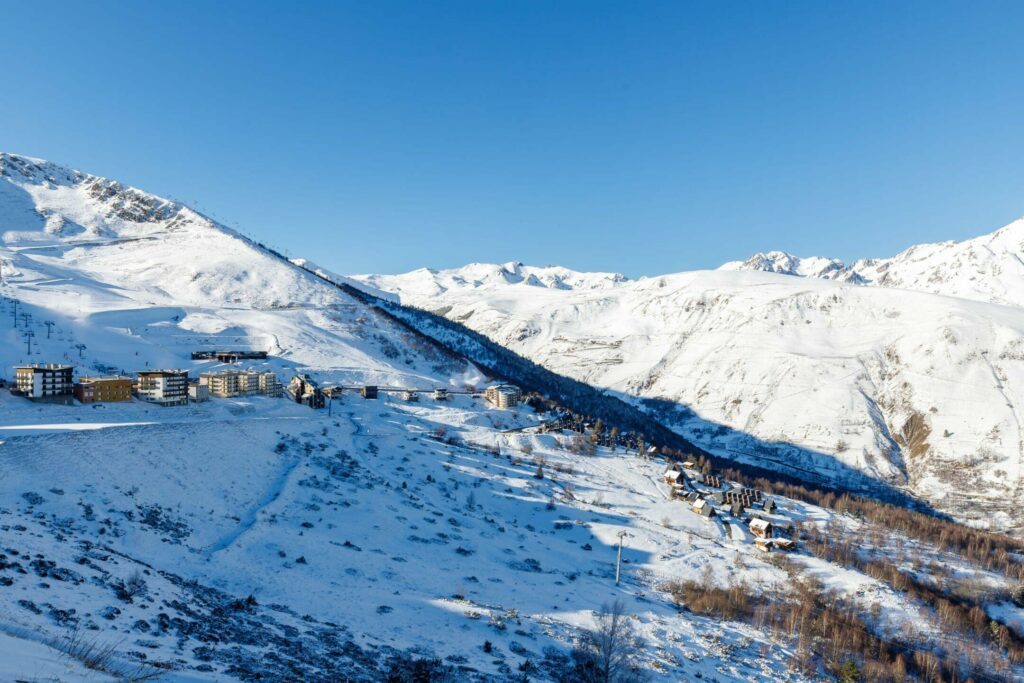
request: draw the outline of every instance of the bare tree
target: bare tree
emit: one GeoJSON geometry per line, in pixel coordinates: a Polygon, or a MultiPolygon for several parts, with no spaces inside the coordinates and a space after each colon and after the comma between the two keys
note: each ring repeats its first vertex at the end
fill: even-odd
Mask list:
{"type": "Polygon", "coordinates": [[[638,665],[644,642],[637,636],[632,617],[626,613],[625,604],[617,598],[611,605],[606,604],[595,614],[596,628],[585,635],[573,654],[577,679],[582,683],[637,683],[647,679],[638,665]]]}

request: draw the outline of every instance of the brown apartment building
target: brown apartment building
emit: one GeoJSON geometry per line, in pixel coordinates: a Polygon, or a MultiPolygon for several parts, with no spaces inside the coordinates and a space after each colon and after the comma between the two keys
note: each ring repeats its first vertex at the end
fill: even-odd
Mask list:
{"type": "Polygon", "coordinates": [[[131,400],[132,394],[132,379],[125,376],[97,376],[95,377],[81,377],[74,386],[74,395],[77,400],[84,403],[126,402],[131,400]]]}

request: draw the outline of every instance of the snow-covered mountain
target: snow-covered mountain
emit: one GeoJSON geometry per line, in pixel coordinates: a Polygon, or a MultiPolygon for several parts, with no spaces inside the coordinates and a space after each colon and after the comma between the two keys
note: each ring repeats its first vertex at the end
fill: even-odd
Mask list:
{"type": "MultiPolygon", "coordinates": [[[[406,404],[393,394],[368,402],[349,392],[323,412],[269,397],[222,399],[170,409],[139,403],[60,406],[28,402],[4,391],[0,393],[0,680],[127,680],[162,672],[165,681],[413,680],[409,662],[420,659],[418,672],[449,670],[449,680],[510,680],[520,668],[545,681],[544,660],[571,647],[604,602],[623,599],[649,646],[642,662],[658,680],[717,675],[721,680],[804,679],[786,666],[793,653],[743,625],[725,625],[707,640],[699,618],[682,618],[661,584],[729,566],[738,552],[750,558],[750,575],[781,583],[786,575],[760,558],[741,530],[730,541],[725,526],[711,525],[672,500],[659,476],[665,465],[602,449],[585,462],[567,450],[568,436],[529,433],[542,417],[528,408],[497,410],[470,396],[406,404]],[[614,586],[614,545],[627,529],[625,580],[614,586]]],[[[271,358],[253,364],[286,378],[298,371],[335,384],[460,388],[490,379],[475,363],[444,348],[374,303],[375,290],[302,260],[291,262],[184,206],[111,181],[38,160],[6,154],[0,157],[0,360],[8,380],[14,363],[65,362],[80,375],[178,366],[195,373],[219,364],[191,359],[192,350],[220,348],[267,350],[271,358]]],[[[882,587],[870,590],[909,618],[913,606],[882,587]]],[[[819,514],[793,502],[793,519],[819,514]]],[[[866,585],[849,583],[851,597],[866,585]]]]}
{"type": "Polygon", "coordinates": [[[778,251],[756,255],[745,261],[730,262],[720,267],[724,270],[752,270],[844,281],[860,284],[921,291],[981,301],[1019,306],[1024,305],[1024,219],[1020,219],[992,233],[961,242],[951,241],[913,246],[891,258],[860,259],[849,265],[838,260],[818,257],[802,258],[778,251]]]}
{"type": "MultiPolygon", "coordinates": [[[[774,559],[755,549],[748,521],[721,506],[715,519],[695,515],[664,481],[665,462],[606,447],[580,448],[581,436],[535,429],[544,416],[527,407],[497,409],[470,395],[406,402],[393,393],[368,401],[349,391],[323,412],[271,397],[220,399],[166,409],[139,402],[62,406],[34,403],[0,391],[0,680],[165,681],[564,681],[571,648],[592,628],[601,605],[620,600],[643,647],[632,660],[653,680],[800,681],[832,676],[839,662],[824,651],[737,621],[720,621],[676,604],[666,584],[682,581],[767,597],[788,595],[799,578],[862,615],[871,632],[942,652],[969,644],[964,672],[997,671],[1000,681],[1021,675],[990,641],[947,631],[931,605],[861,568],[806,552],[774,559]],[[622,582],[615,584],[617,544],[622,547],[622,582]]],[[[257,366],[347,385],[460,388],[489,381],[487,367],[510,368],[555,390],[556,379],[453,323],[376,298],[377,287],[338,276],[305,260],[289,260],[179,204],[103,179],[23,156],[0,155],[0,358],[6,378],[15,363],[57,361],[74,365],[77,374],[178,366],[195,373],[218,363],[191,359],[193,349],[254,348],[270,352],[257,366]]],[[[822,367],[830,341],[823,319],[845,304],[835,283],[811,282],[803,297],[758,311],[752,304],[790,297],[789,279],[756,273],[719,273],[719,290],[697,294],[687,276],[631,282],[619,276],[510,265],[473,267],[457,276],[419,271],[410,291],[432,282],[428,300],[446,297],[479,289],[519,302],[535,297],[549,312],[523,306],[526,336],[546,335],[556,358],[570,347],[627,376],[626,355],[642,360],[684,339],[657,331],[667,316],[708,336],[686,361],[648,374],[653,386],[690,362],[713,362],[716,343],[736,354],[766,345],[784,365],[776,371],[765,359],[765,381],[804,382],[823,392],[807,402],[772,394],[779,409],[806,410],[841,395],[841,353],[822,367]],[[576,317],[586,340],[553,334],[561,320],[576,317]],[[629,324],[636,334],[610,342],[608,334],[629,324]],[[783,323],[790,334],[771,340],[783,323]]],[[[935,470],[929,444],[937,428],[973,429],[990,419],[992,453],[1015,435],[999,410],[984,419],[968,409],[925,415],[931,438],[914,413],[919,396],[902,388],[910,373],[896,355],[925,354],[911,330],[928,312],[885,309],[846,327],[844,352],[873,343],[858,326],[878,325],[880,338],[902,326],[909,339],[875,360],[865,350],[863,387],[875,381],[887,397],[872,399],[883,417],[849,436],[851,452],[887,419],[901,420],[911,460],[807,454],[793,446],[791,466],[806,462],[863,484],[935,470]]],[[[994,587],[979,603],[1004,625],[1024,624],[1024,610],[1006,601],[1010,577],[943,548],[835,510],[777,496],[778,510],[760,513],[777,525],[856,540],[858,548],[893,565],[948,567],[951,576],[994,587]]],[[[983,306],[949,312],[950,337],[934,359],[953,358],[974,374],[982,368],[968,350],[1012,336],[1014,319],[964,337],[964,330],[1003,309],[983,306]]],[[[743,438],[676,408],[646,407],[708,443],[739,448],[743,438]]],[[[1012,340],[1007,355],[990,361],[1009,398],[1018,380],[1012,340]]],[[[995,461],[982,459],[963,469],[965,495],[984,485],[995,461]]],[[[721,399],[728,380],[750,383],[740,366],[720,369],[704,387],[721,399]]],[[[593,388],[566,382],[565,394],[595,403],[593,388]]],[[[779,451],[751,441],[758,462],[779,451]]],[[[632,420],[636,411],[610,398],[622,409],[611,413],[632,420]]],[[[769,409],[761,422],[782,419],[769,409]]]]}
{"type": "MultiPolygon", "coordinates": [[[[474,274],[508,267],[475,265],[463,270],[362,277],[370,285],[399,293],[403,302],[442,313],[554,370],[644,401],[645,408],[706,449],[793,473],[855,487],[876,484],[906,490],[962,520],[999,529],[1019,531],[1024,520],[1024,454],[1020,396],[1024,395],[1024,309],[924,293],[850,284],[845,278],[807,278],[735,269],[696,272],[612,282],[601,288],[548,288],[496,277],[483,280],[474,274]]],[[[575,274],[562,281],[592,281],[586,274],[575,274]]],[[[810,273],[791,263],[787,269],[810,273]]]]}
{"type": "Polygon", "coordinates": [[[831,280],[850,281],[860,284],[865,283],[862,277],[839,260],[820,257],[809,257],[803,258],[781,251],[773,251],[756,254],[745,261],[730,262],[722,265],[719,270],[750,270],[804,277],[812,277],[831,280]]]}

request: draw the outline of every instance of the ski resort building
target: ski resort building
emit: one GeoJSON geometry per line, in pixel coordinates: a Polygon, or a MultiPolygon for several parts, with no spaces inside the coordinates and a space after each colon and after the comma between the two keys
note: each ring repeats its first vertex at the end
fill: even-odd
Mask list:
{"type": "Polygon", "coordinates": [[[74,385],[74,395],[77,400],[84,403],[129,402],[132,397],[132,381],[130,377],[118,375],[107,376],[81,377],[74,385]]]}
{"type": "Polygon", "coordinates": [[[73,398],[73,367],[69,365],[51,364],[35,364],[29,365],[15,366],[15,385],[11,391],[32,400],[37,401],[70,404],[73,398]]]}
{"type": "Polygon", "coordinates": [[[193,351],[191,354],[192,360],[217,360],[223,363],[233,363],[243,359],[267,359],[268,355],[267,351],[227,350],[206,350],[202,351],[193,351]]]}
{"type": "Polygon", "coordinates": [[[143,370],[137,373],[138,377],[135,387],[135,393],[140,400],[165,406],[185,405],[188,401],[188,374],[186,370],[178,369],[143,370]]]}
{"type": "Polygon", "coordinates": [[[259,372],[251,370],[242,370],[227,370],[202,372],[199,377],[199,383],[208,387],[209,394],[216,397],[226,398],[259,394],[273,396],[280,396],[281,388],[276,376],[272,371],[259,372]]]}
{"type": "Polygon", "coordinates": [[[500,408],[510,408],[515,406],[521,401],[522,395],[521,391],[518,387],[508,384],[501,384],[499,385],[492,385],[485,390],[485,398],[494,406],[500,408]]]}
{"type": "Polygon", "coordinates": [[[325,393],[315,381],[308,375],[294,375],[286,390],[287,396],[297,403],[303,404],[315,409],[320,409],[324,408],[326,404],[325,393]]]}
{"type": "Polygon", "coordinates": [[[439,401],[448,400],[449,396],[448,390],[444,388],[435,388],[433,391],[433,399],[439,401]]]}
{"type": "Polygon", "coordinates": [[[378,399],[378,387],[375,385],[366,385],[361,388],[360,392],[363,398],[368,399],[378,399]]]}
{"type": "Polygon", "coordinates": [[[190,402],[206,402],[209,398],[209,386],[195,381],[189,383],[188,392],[190,402]]]}

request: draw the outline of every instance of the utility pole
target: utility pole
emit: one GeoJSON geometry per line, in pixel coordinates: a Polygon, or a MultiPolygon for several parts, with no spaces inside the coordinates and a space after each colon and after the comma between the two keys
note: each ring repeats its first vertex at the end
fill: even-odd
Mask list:
{"type": "Polygon", "coordinates": [[[27,353],[31,356],[31,350],[32,338],[36,335],[30,330],[25,333],[25,335],[27,346],[27,353]]]}
{"type": "Polygon", "coordinates": [[[47,339],[50,339],[52,330],[52,328],[55,324],[55,322],[53,321],[44,321],[44,323],[43,323],[47,328],[47,339]]]}
{"type": "Polygon", "coordinates": [[[621,570],[622,546],[624,537],[630,535],[625,531],[620,531],[618,534],[619,541],[617,555],[615,582],[616,585],[619,585],[620,581],[621,570]]]}
{"type": "MultiPolygon", "coordinates": [[[[76,344],[75,347],[79,350],[80,358],[84,357],[83,356],[83,351],[87,348],[86,345],[79,343],[81,344],[76,344]]],[[[147,365],[148,367],[148,363],[147,361],[147,365]]]]}
{"type": "Polygon", "coordinates": [[[18,301],[15,297],[13,300],[12,298],[13,306],[13,315],[14,327],[17,328],[17,311],[18,301]]]}

